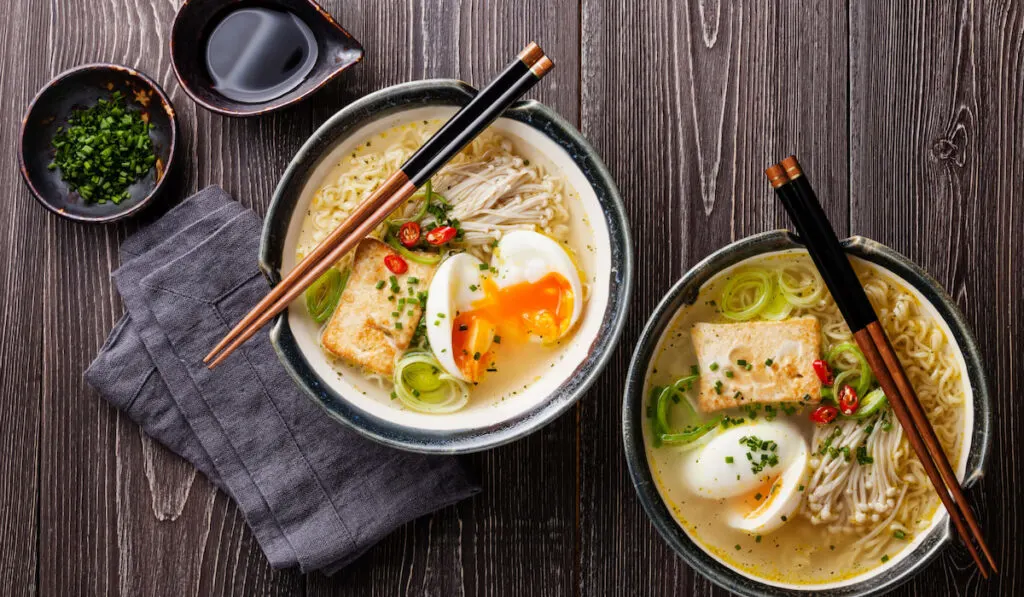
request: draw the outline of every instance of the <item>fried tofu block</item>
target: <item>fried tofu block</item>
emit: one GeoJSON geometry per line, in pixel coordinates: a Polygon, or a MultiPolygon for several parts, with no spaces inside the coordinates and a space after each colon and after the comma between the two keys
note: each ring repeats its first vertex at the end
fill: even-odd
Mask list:
{"type": "Polygon", "coordinates": [[[705,413],[752,403],[777,403],[784,402],[814,404],[820,402],[820,382],[813,369],[813,361],[820,358],[820,327],[816,318],[802,317],[778,322],[766,321],[721,324],[699,323],[694,325],[691,334],[701,373],[700,382],[699,406],[705,413]]]}
{"type": "Polygon", "coordinates": [[[321,344],[326,351],[366,370],[389,377],[393,374],[395,357],[408,348],[421,316],[421,306],[415,295],[419,292],[426,292],[436,267],[407,260],[408,272],[397,276],[385,267],[384,258],[395,251],[377,239],[365,239],[356,248],[350,276],[336,308],[322,334],[321,344]],[[394,274],[400,292],[393,292],[390,279],[394,274]],[[410,277],[419,281],[410,285],[410,277]],[[410,287],[414,290],[412,296],[407,292],[410,287]],[[385,284],[378,289],[381,280],[385,284]]]}

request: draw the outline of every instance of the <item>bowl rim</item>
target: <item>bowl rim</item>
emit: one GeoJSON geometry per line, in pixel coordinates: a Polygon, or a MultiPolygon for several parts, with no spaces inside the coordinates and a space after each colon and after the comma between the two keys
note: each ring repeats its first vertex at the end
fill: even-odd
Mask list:
{"type": "Polygon", "coordinates": [[[280,110],[304,101],[349,69],[362,61],[365,55],[365,50],[360,42],[327,11],[314,0],[306,0],[312,9],[321,15],[329,25],[348,38],[354,44],[357,54],[354,59],[336,68],[319,82],[305,92],[285,101],[279,101],[283,95],[265,102],[249,104],[253,109],[231,109],[216,105],[202,99],[193,88],[191,80],[183,76],[178,66],[178,54],[175,49],[182,14],[189,9],[193,0],[184,0],[176,12],[172,21],[170,34],[168,40],[171,66],[180,87],[193,102],[211,112],[234,118],[245,118],[259,116],[280,110]]]}
{"type": "Polygon", "coordinates": [[[171,101],[161,86],[149,76],[134,68],[110,62],[95,62],[75,66],[56,75],[40,88],[28,105],[21,120],[18,145],[18,156],[19,168],[23,180],[37,202],[50,212],[63,218],[78,222],[103,224],[115,222],[134,216],[147,207],[168,183],[170,173],[176,161],[179,124],[176,111],[171,101]],[[29,120],[43,96],[63,83],[68,79],[83,72],[105,70],[118,72],[139,81],[155,92],[169,118],[170,126],[168,157],[162,177],[156,181],[152,190],[133,205],[124,210],[105,216],[86,216],[70,213],[54,206],[37,188],[28,172],[25,156],[25,139],[29,120]]]}
{"type": "MultiPolygon", "coordinates": [[[[275,318],[270,333],[271,343],[288,372],[309,397],[323,407],[334,418],[363,435],[381,443],[407,451],[450,454],[476,452],[512,442],[540,429],[563,413],[589,389],[610,360],[623,330],[632,290],[633,264],[632,244],[625,207],[610,174],[596,152],[573,126],[540,102],[529,100],[516,103],[501,116],[532,127],[564,150],[589,182],[602,208],[610,239],[609,299],[599,329],[582,363],[544,400],[532,408],[500,423],[483,427],[440,430],[426,430],[398,424],[376,416],[353,405],[315,374],[297,345],[288,323],[288,309],[275,318]]],[[[431,106],[464,106],[477,92],[465,82],[450,79],[432,79],[399,84],[368,95],[342,109],[317,129],[295,155],[279,181],[265,219],[259,254],[259,266],[273,287],[280,281],[279,267],[287,228],[306,176],[325,155],[349,134],[370,123],[405,110],[431,106]]]]}
{"type": "MultiPolygon", "coordinates": [[[[792,595],[862,596],[883,594],[908,581],[930,563],[953,537],[948,516],[941,509],[935,515],[941,517],[912,551],[886,571],[842,586],[823,589],[812,585],[799,589],[768,585],[741,573],[708,554],[689,537],[672,516],[661,497],[650,470],[643,441],[643,393],[648,366],[662,334],[679,308],[694,301],[701,286],[720,271],[755,255],[804,247],[797,236],[786,230],[776,230],[745,237],[719,249],[695,265],[672,286],[647,320],[631,359],[625,382],[622,407],[623,443],[631,481],[646,514],[664,541],[691,567],[720,587],[744,596],[792,595]]],[[[977,341],[954,301],[934,278],[906,257],[883,244],[861,236],[851,236],[841,242],[847,252],[891,271],[917,290],[930,302],[948,326],[964,358],[973,396],[974,426],[963,482],[965,489],[981,479],[991,447],[992,412],[988,386],[977,341]]]]}

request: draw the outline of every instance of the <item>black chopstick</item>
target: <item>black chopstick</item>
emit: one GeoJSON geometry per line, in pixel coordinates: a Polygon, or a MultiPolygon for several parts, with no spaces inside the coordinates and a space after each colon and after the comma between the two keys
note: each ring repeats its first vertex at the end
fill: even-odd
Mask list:
{"type": "Polygon", "coordinates": [[[808,179],[793,155],[764,171],[795,227],[884,392],[912,447],[915,451],[967,549],[984,577],[989,574],[973,542],[980,546],[993,573],[997,572],[995,561],[984,540],[979,526],[963,493],[958,480],[889,340],[881,326],[866,294],[808,179]]]}

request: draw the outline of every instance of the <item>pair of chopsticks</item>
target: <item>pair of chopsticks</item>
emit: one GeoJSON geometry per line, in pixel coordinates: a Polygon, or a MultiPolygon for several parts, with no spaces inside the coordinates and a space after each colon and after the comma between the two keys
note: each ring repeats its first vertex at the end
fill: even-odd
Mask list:
{"type": "Polygon", "coordinates": [[[915,451],[957,530],[984,578],[999,571],[950,463],[890,342],[879,322],[877,316],[807,178],[794,155],[764,170],[766,175],[802,238],[815,265],[819,271],[886,396],[912,447],[915,451]],[[984,562],[979,554],[975,542],[984,554],[984,562]]]}
{"type": "Polygon", "coordinates": [[[215,346],[204,359],[210,369],[215,367],[298,297],[321,276],[359,243],[441,168],[553,68],[554,64],[537,44],[531,42],[503,72],[449,120],[337,228],[311,252],[215,346]]]}

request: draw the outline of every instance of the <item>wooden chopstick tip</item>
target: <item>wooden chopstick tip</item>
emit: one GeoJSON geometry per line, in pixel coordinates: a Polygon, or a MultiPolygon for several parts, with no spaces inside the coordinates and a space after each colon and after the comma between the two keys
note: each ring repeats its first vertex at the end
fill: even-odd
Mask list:
{"type": "Polygon", "coordinates": [[[518,58],[529,67],[531,67],[545,55],[544,52],[537,43],[532,41],[519,53],[518,58]]]}
{"type": "Polygon", "coordinates": [[[530,67],[530,71],[539,79],[546,75],[554,66],[553,62],[548,56],[543,56],[530,67]]]}
{"type": "Polygon", "coordinates": [[[773,189],[777,189],[788,181],[788,178],[783,167],[779,164],[774,164],[766,169],[764,171],[770,182],[773,189]]]}
{"type": "Polygon", "coordinates": [[[802,174],[802,169],[795,155],[791,155],[782,160],[779,164],[784,170],[789,179],[794,179],[800,177],[802,174]]]}

